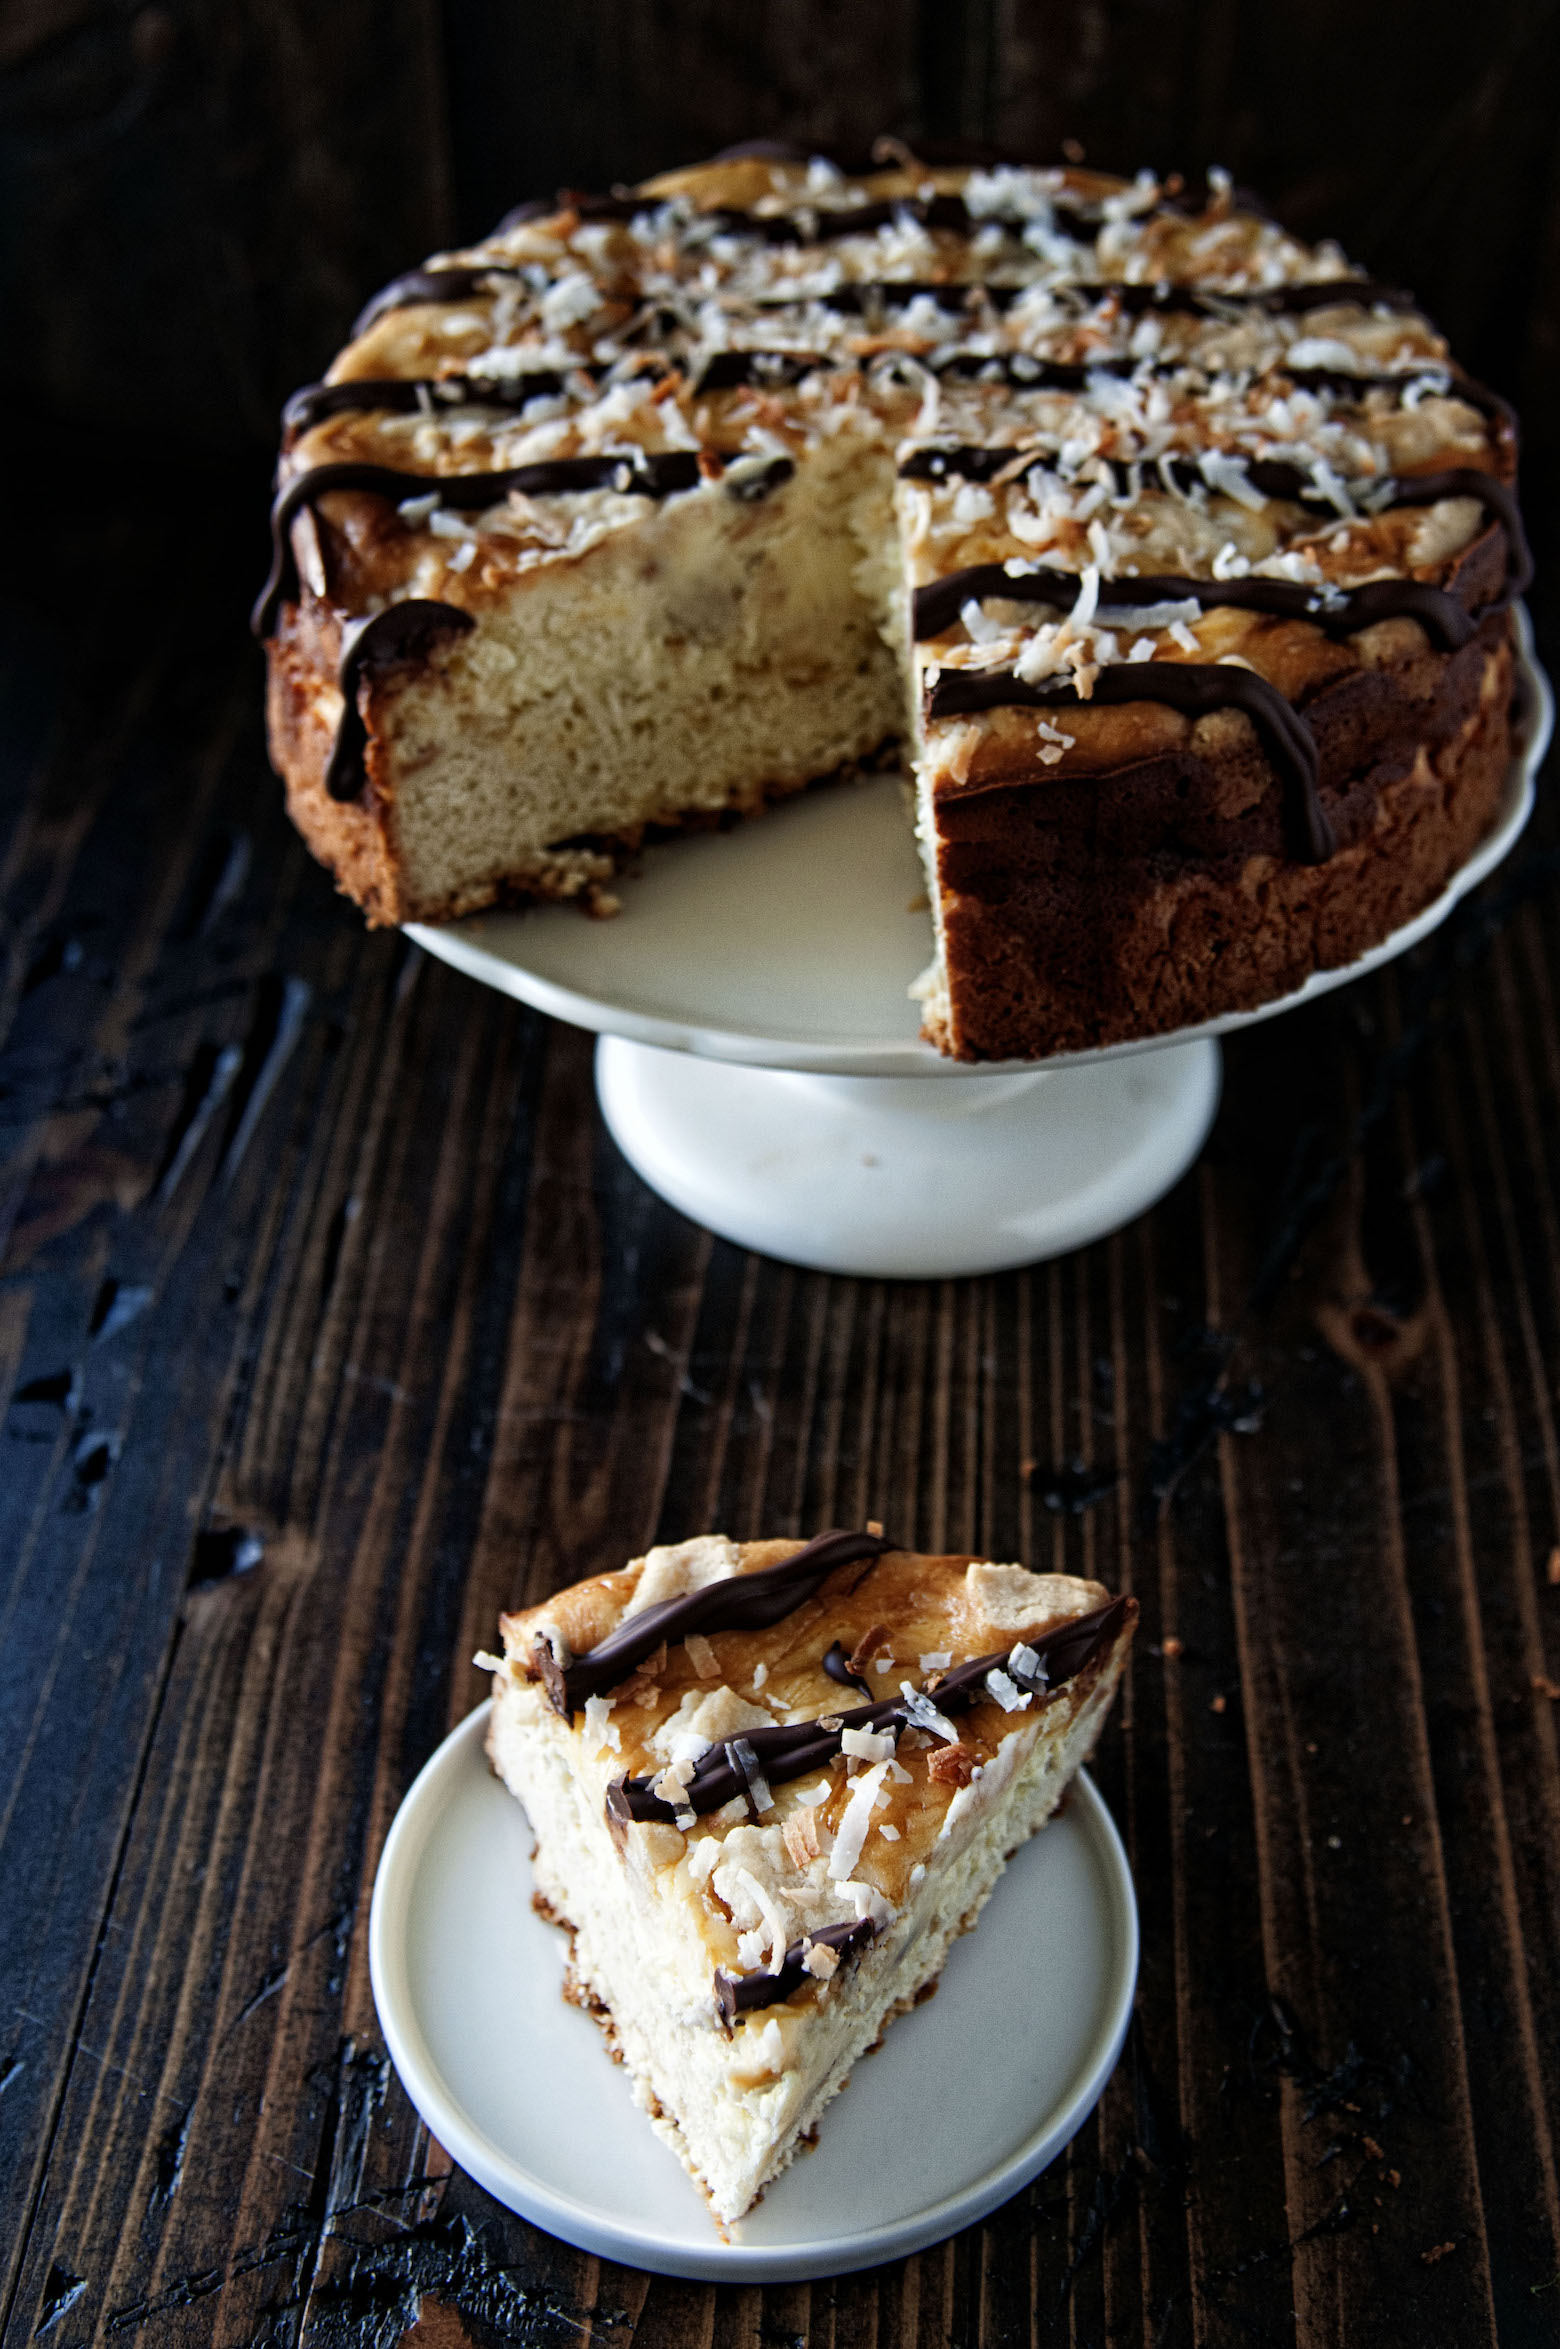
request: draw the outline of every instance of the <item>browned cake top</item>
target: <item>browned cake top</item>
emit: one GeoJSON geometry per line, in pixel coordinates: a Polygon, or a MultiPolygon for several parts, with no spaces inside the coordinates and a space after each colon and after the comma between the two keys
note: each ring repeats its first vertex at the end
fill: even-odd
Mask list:
{"type": "Polygon", "coordinates": [[[752,1988],[737,2003],[768,2003],[773,1991],[720,1902],[727,1846],[777,1909],[814,1936],[873,1922],[859,1889],[897,1909],[966,1788],[975,1790],[1015,1736],[1027,1746],[1058,1694],[1081,1698],[1129,1638],[1134,1609],[1094,1584],[972,1558],[897,1551],[871,1535],[829,1535],[809,1544],[700,1537],[584,1583],[501,1623],[508,1669],[533,1682],[572,1725],[586,1759],[600,1757],[608,1807],[624,1831],[666,1835],[669,1862],[687,1856],[701,1882],[714,1885],[707,1935],[715,1959],[752,1988]]]}

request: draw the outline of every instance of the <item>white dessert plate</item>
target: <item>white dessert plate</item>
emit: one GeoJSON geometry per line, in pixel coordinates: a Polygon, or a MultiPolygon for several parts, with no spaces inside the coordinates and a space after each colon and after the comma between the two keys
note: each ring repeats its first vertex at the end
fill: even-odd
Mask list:
{"type": "Polygon", "coordinates": [[[369,1950],[377,2009],[398,2075],[436,2139],[487,2191],[537,2225],[596,2255],[659,2273],[744,2283],[830,2276],[905,2256],[968,2226],[1012,2196],[1066,2145],[1097,2102],[1119,2054],[1130,2014],[1138,1957],[1137,1911],[1124,1851],[1101,1796],[1081,1774],[1066,1812],[1014,1857],[974,1932],[955,1942],[935,1998],[897,2021],[822,2119],[818,2146],[796,2162],[723,2242],[683,2167],[653,2133],[596,2026],[560,1996],[566,1939],[531,1910],[530,1831],[521,1808],[488,1770],[483,1749],[486,1703],[445,1740],[410,1788],[387,1840],[373,1894],[369,1950]]]}
{"type": "MultiPolygon", "coordinates": [[[[932,958],[932,929],[900,778],[881,776],[804,795],[727,834],[697,836],[649,849],[638,872],[616,884],[624,910],[611,921],[591,921],[572,906],[473,916],[449,925],[408,927],[416,942],[457,969],[569,1023],[603,1034],[720,1061],[819,1074],[929,1076],[969,1082],[993,1071],[948,1061],[918,1037],[919,1010],[907,991],[932,958]]],[[[1316,974],[1285,998],[1169,1035],[1047,1061],[1054,1070],[1221,1034],[1293,1009],[1380,966],[1427,936],[1507,854],[1531,812],[1536,771],[1549,741],[1554,708],[1547,680],[1534,661],[1528,617],[1519,606],[1517,617],[1529,695],[1527,728],[1497,825],[1434,903],[1347,967],[1316,974]]]]}

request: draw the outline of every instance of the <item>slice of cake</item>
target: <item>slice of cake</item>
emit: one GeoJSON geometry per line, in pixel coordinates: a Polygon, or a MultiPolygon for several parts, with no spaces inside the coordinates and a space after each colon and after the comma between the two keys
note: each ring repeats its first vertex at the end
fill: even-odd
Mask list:
{"type": "Polygon", "coordinates": [[[1465,375],[1416,303],[1239,203],[1220,174],[1199,190],[1068,169],[928,167],[898,150],[883,168],[852,175],[816,158],[736,154],[626,190],[523,208],[483,242],[400,278],[371,302],[326,378],[289,402],[258,630],[269,642],[271,743],[296,823],[374,922],[439,921],[495,903],[567,896],[605,912],[615,868],[655,830],[714,824],[900,749],[913,767],[936,946],[923,1032],[963,1060],[1033,1057],[1151,1035],[1273,999],[1360,954],[1433,900],[1497,815],[1509,766],[1513,602],[1530,572],[1515,495],[1517,429],[1508,405],[1465,375]]]}
{"type": "Polygon", "coordinates": [[[683,2161],[721,2224],[736,2221],[789,2162],[884,2027],[935,1983],[953,1938],[973,1925],[1009,1855],[1050,1817],[1097,1740],[1127,1657],[1137,1606],[1088,1582],[964,1556],[922,1556],[893,1548],[875,1531],[740,1544],[713,1534],[661,1549],[502,1621],[505,1656],[496,1666],[488,1754],[534,1827],[536,1905],[573,1936],[568,1995],[600,2021],[654,2127],[683,2161]]]}

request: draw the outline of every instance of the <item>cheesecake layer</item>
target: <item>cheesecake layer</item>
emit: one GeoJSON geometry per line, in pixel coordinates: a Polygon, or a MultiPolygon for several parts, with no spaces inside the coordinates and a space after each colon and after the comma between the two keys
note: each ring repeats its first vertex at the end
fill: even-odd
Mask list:
{"type": "Polygon", "coordinates": [[[791,1543],[738,1545],[703,1536],[506,1622],[489,1749],[496,1769],[525,1806],[537,1839],[534,1872],[540,1906],[573,1933],[572,1994],[603,2023],[654,2126],[680,2156],[721,2223],[733,2223],[795,2155],[859,2057],[938,1975],[954,1936],[972,1926],[1011,1852],[1046,1822],[1097,1738],[1125,1661],[1134,1610],[1093,1585],[975,1560],[870,1550],[831,1569],[771,1624],[677,1633],[687,1614],[649,1625],[666,1634],[605,1691],[583,1673],[595,1651],[659,1609],[728,1606],[807,1551],[791,1543]]]}

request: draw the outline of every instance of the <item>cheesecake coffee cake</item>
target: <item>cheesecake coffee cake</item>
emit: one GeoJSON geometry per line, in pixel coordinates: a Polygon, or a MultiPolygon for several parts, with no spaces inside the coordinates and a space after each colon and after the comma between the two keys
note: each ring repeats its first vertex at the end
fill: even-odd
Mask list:
{"type": "Polygon", "coordinates": [[[821,2112],[890,2021],[933,1987],[954,1937],[971,1928],[1011,1853],[1050,1818],[1098,1737],[1127,1658],[1137,1607],[1090,1582],[964,1556],[922,1556],[895,1549],[875,1530],[738,1544],[714,1534],[660,1549],[502,1621],[504,1658],[478,1658],[495,1672],[488,1752],[535,1830],[535,1904],[573,1939],[566,1994],[600,2022],[654,2128],[679,2156],[722,2225],[737,2221],[810,2138],[821,2112]]]}
{"type": "Polygon", "coordinates": [[[297,825],[373,922],[441,921],[490,905],[569,896],[605,912],[614,868],[655,831],[715,823],[895,754],[907,763],[936,929],[924,1032],[961,1059],[1030,1057],[1147,1035],[1276,997],[1369,947],[1428,903],[1493,822],[1511,752],[1512,602],[1527,581],[1510,408],[1463,373],[1414,301],[1245,207],[1218,173],[1202,188],[1067,169],[928,167],[897,147],[883,168],[849,176],[826,161],[746,150],[627,189],[522,207],[486,241],[398,278],[369,304],[326,378],[289,402],[273,520],[274,562],[255,620],[269,646],[271,742],[297,825]]]}

